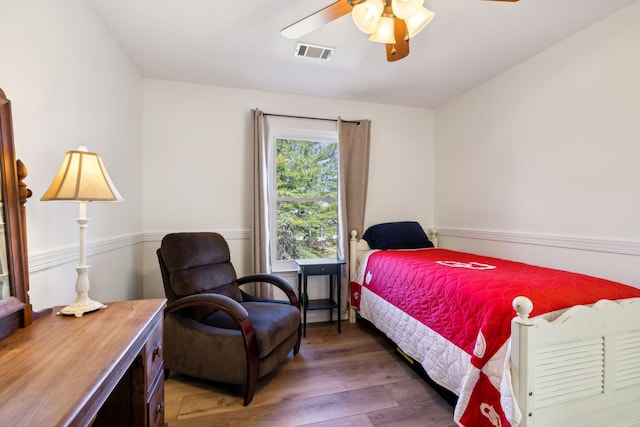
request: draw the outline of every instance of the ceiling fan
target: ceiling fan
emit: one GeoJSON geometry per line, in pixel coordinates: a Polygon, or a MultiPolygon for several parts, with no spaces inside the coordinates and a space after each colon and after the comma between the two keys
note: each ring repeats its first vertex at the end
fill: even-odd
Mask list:
{"type": "MultiPolygon", "coordinates": [[[[355,24],[362,31],[371,35],[369,40],[386,44],[386,59],[390,62],[399,60],[409,55],[409,40],[424,28],[434,16],[434,12],[430,11],[423,6],[425,0],[339,0],[281,30],[282,35],[290,39],[297,39],[351,12],[355,24]]],[[[519,0],[485,0],[489,1],[516,2],[519,0]]]]}

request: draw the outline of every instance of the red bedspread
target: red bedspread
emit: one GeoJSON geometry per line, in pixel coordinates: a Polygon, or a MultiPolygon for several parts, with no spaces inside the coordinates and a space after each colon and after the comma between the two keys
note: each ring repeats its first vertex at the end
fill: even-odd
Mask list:
{"type": "MultiPolygon", "coordinates": [[[[579,274],[493,258],[441,249],[427,249],[412,251],[378,251],[369,256],[362,285],[453,343],[471,356],[471,364],[480,371],[510,337],[510,321],[515,315],[511,303],[516,296],[525,295],[533,301],[534,307],[531,317],[581,304],[591,304],[603,299],[616,300],[640,296],[640,289],[606,280],[579,274]]],[[[500,409],[499,394],[481,372],[469,399],[466,409],[460,420],[461,424],[471,426],[493,425],[488,415],[480,416],[481,405],[492,405],[504,426],[510,425],[500,409]]]]}

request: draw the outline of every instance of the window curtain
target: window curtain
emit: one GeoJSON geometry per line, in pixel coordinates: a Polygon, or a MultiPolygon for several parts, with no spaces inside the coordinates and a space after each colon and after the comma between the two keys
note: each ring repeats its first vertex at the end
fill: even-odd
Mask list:
{"type": "MultiPolygon", "coordinates": [[[[253,273],[270,272],[269,251],[269,234],[267,218],[268,209],[267,184],[267,165],[268,147],[267,142],[268,124],[264,113],[258,109],[252,109],[253,127],[253,145],[254,149],[253,156],[253,217],[251,247],[253,273]]],[[[255,296],[265,298],[273,298],[273,292],[272,285],[267,283],[255,283],[246,287],[245,291],[255,296]]]]}
{"type": "Polygon", "coordinates": [[[341,232],[342,242],[340,257],[344,258],[346,262],[341,283],[348,284],[341,289],[341,298],[342,304],[341,313],[345,313],[349,299],[349,264],[357,261],[349,259],[349,247],[350,231],[355,229],[360,237],[364,230],[364,219],[366,204],[368,180],[371,120],[345,121],[339,118],[338,127],[341,197],[341,207],[340,211],[342,228],[341,232]]]}

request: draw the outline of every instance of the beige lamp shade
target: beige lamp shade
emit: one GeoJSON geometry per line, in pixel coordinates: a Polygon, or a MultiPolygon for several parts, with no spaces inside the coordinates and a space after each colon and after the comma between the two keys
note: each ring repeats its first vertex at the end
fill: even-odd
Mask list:
{"type": "Polygon", "coordinates": [[[392,9],[395,16],[402,19],[407,19],[415,14],[424,4],[424,0],[392,0],[392,9]]]}
{"type": "Polygon", "coordinates": [[[436,14],[432,11],[431,11],[424,7],[421,7],[417,12],[406,20],[407,28],[407,34],[411,39],[415,36],[427,26],[431,21],[436,14]]]}
{"type": "Polygon", "coordinates": [[[367,34],[370,34],[374,32],[384,9],[384,5],[382,0],[368,0],[354,6],[352,10],[352,18],[356,26],[363,32],[367,34]]]}
{"type": "Polygon", "coordinates": [[[395,43],[394,18],[392,17],[388,17],[383,15],[379,20],[376,29],[369,38],[370,41],[379,42],[377,43],[393,44],[395,43]]]}
{"type": "Polygon", "coordinates": [[[41,201],[123,201],[122,197],[112,182],[102,160],[98,154],[87,151],[86,147],[81,147],[77,150],[67,151],[61,166],[50,187],[42,197],[41,201]]]}

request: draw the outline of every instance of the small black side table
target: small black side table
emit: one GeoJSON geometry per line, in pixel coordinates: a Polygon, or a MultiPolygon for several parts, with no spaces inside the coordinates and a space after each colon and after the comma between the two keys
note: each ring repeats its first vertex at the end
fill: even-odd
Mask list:
{"type": "Polygon", "coordinates": [[[323,258],[321,259],[312,259],[296,260],[299,267],[298,274],[298,294],[300,298],[302,306],[303,328],[303,336],[306,336],[307,310],[329,310],[330,316],[330,322],[333,322],[333,310],[337,308],[337,323],[338,333],[341,333],[341,321],[340,317],[341,295],[341,282],[342,268],[346,261],[335,258],[323,258]],[[308,283],[308,276],[321,276],[324,275],[329,276],[329,299],[323,299],[309,300],[307,291],[308,283]],[[336,289],[334,294],[334,283],[336,289]]]}

